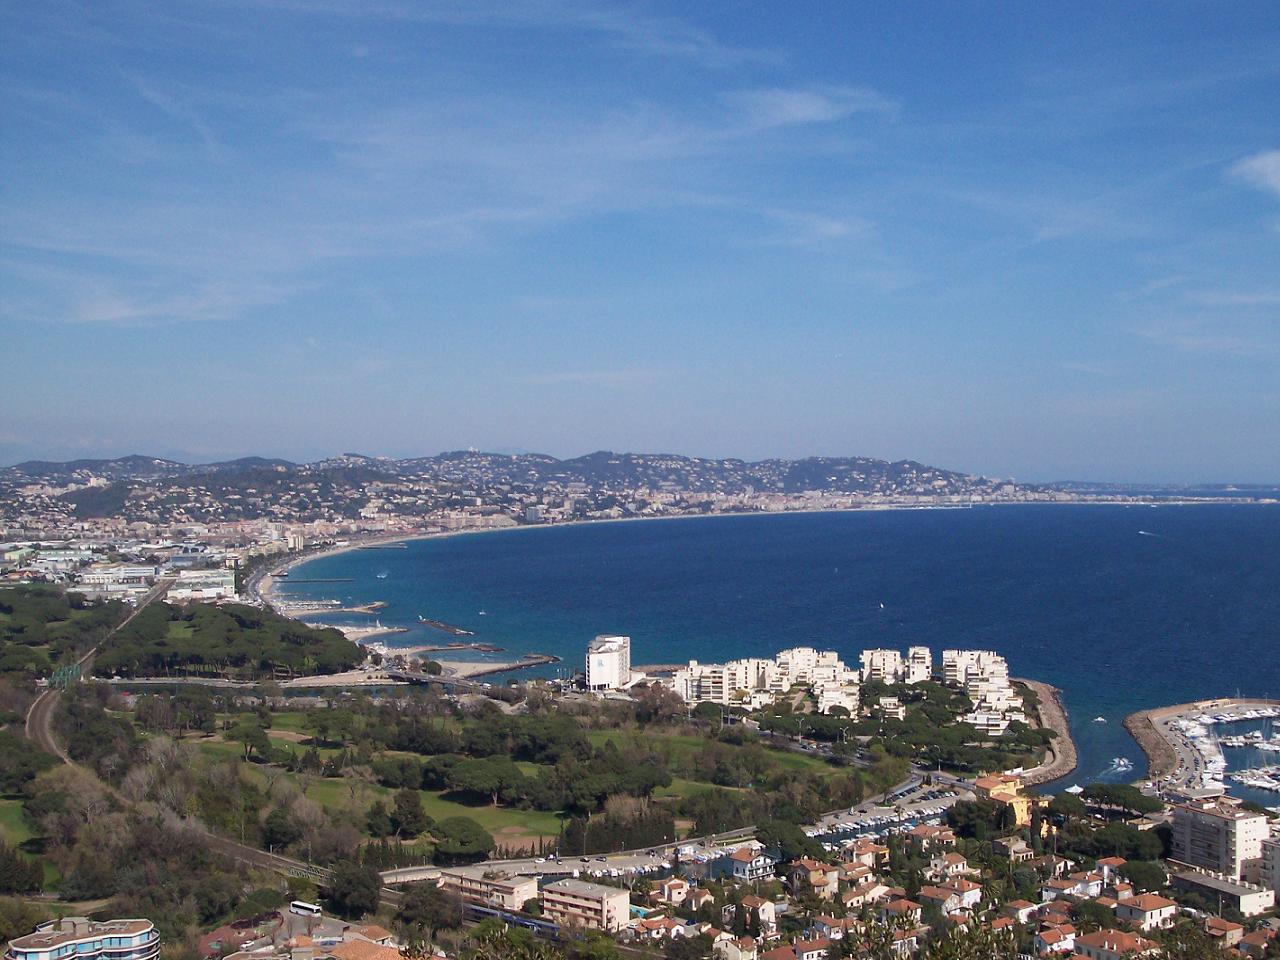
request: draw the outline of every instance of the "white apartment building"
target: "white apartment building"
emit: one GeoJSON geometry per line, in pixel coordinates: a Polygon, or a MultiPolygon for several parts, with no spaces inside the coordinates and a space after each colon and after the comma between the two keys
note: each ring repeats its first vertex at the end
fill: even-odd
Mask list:
{"type": "MultiPolygon", "coordinates": [[[[693,661],[676,671],[670,685],[687,703],[710,702],[726,705],[732,703],[756,703],[770,695],[784,693],[796,684],[812,686],[818,692],[824,689],[845,691],[850,687],[856,688],[859,672],[848,669],[835,651],[818,651],[807,646],[781,651],[775,659],[740,659],[721,664],[709,664],[693,661]]],[[[842,698],[847,700],[849,695],[846,691],[842,698]]]]}
{"type": "Polygon", "coordinates": [[[909,648],[905,668],[904,682],[912,685],[928,681],[932,678],[933,670],[933,659],[931,650],[925,646],[913,646],[909,648]]]}
{"type": "Polygon", "coordinates": [[[1261,858],[1262,862],[1259,878],[1263,885],[1280,895],[1280,833],[1277,833],[1261,842],[1261,858]]]}
{"type": "Polygon", "coordinates": [[[888,649],[872,649],[861,652],[861,672],[863,681],[878,681],[890,684],[899,682],[904,675],[903,659],[900,651],[888,649]]]}
{"type": "Polygon", "coordinates": [[[857,717],[860,704],[860,688],[855,684],[836,684],[820,683],[815,686],[814,691],[817,696],[817,711],[822,714],[830,714],[834,708],[839,707],[845,710],[850,717],[857,717]]]}
{"type": "Polygon", "coordinates": [[[775,659],[776,666],[775,679],[772,685],[774,689],[784,690],[795,684],[812,684],[821,682],[843,684],[857,681],[856,672],[850,671],[835,651],[819,651],[811,647],[796,647],[779,652],[775,659]]]}
{"type": "Polygon", "coordinates": [[[1263,871],[1263,842],[1269,840],[1269,824],[1265,815],[1241,809],[1239,799],[1223,796],[1173,805],[1171,859],[1236,880],[1257,880],[1263,871]]]}
{"type": "Polygon", "coordinates": [[[546,885],[542,891],[543,914],[548,920],[569,928],[599,930],[612,933],[620,931],[628,925],[630,920],[630,899],[628,890],[591,883],[575,879],[563,879],[546,885]]]}
{"type": "Polygon", "coordinates": [[[441,889],[456,892],[465,903],[510,911],[519,911],[527,901],[538,899],[538,878],[534,876],[522,876],[511,874],[505,871],[482,867],[460,867],[441,871],[438,884],[441,889]]]}
{"type": "Polygon", "coordinates": [[[924,646],[912,646],[904,659],[900,651],[888,649],[876,649],[864,650],[861,655],[861,676],[864,681],[875,680],[890,684],[899,683],[916,684],[930,680],[933,672],[933,659],[931,650],[924,646]]]}
{"type": "Polygon", "coordinates": [[[985,650],[944,650],[943,655],[943,681],[963,689],[974,705],[974,711],[963,719],[990,734],[1002,734],[1011,721],[1027,721],[1022,700],[1012,685],[1006,660],[996,652],[985,650]]]}
{"type": "Polygon", "coordinates": [[[601,691],[622,689],[629,685],[631,680],[631,642],[628,636],[599,635],[589,644],[586,657],[586,682],[588,690],[601,691]]]}

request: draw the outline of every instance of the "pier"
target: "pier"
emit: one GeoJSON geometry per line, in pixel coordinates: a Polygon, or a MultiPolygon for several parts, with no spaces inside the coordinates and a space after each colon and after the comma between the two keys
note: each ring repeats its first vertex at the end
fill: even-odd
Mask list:
{"type": "Polygon", "coordinates": [[[474,636],[476,632],[442,621],[419,616],[418,621],[425,625],[455,636],[474,636]]]}

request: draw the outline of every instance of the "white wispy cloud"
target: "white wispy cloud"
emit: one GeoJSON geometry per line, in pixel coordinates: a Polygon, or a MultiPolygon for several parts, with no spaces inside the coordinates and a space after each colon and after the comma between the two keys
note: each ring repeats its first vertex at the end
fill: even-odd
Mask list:
{"type": "Polygon", "coordinates": [[[172,94],[161,90],[159,86],[140,77],[134,76],[131,81],[136,91],[141,98],[171,119],[188,127],[199,137],[206,149],[214,156],[220,156],[225,148],[211,126],[193,109],[172,94]]]}
{"type": "Polygon", "coordinates": [[[1247,307],[1280,305],[1280,291],[1206,291],[1194,295],[1193,299],[1197,302],[1209,306],[1242,306],[1247,307]]]}
{"type": "Polygon", "coordinates": [[[1230,175],[1257,188],[1280,196],[1280,150],[1271,150],[1258,153],[1241,159],[1229,168],[1230,175]]]}
{"type": "Polygon", "coordinates": [[[1151,343],[1182,352],[1198,354],[1214,354],[1244,358],[1272,355],[1280,349],[1280,344],[1274,335],[1255,326],[1203,319],[1181,319],[1154,322],[1138,330],[1138,335],[1151,343]]]}
{"type": "Polygon", "coordinates": [[[726,95],[726,100],[741,111],[747,128],[760,130],[793,125],[838,122],[859,113],[894,114],[899,107],[896,103],[873,89],[860,87],[814,86],[794,88],[773,87],[738,91],[726,95]]]}
{"type": "Polygon", "coordinates": [[[635,6],[615,6],[571,0],[544,3],[540,0],[237,0],[241,5],[289,12],[299,15],[410,22],[460,27],[508,27],[557,31],[578,31],[603,37],[618,47],[641,55],[687,59],[715,67],[727,67],[745,63],[778,62],[782,59],[777,52],[729,44],[679,18],[652,15],[635,6]]]}

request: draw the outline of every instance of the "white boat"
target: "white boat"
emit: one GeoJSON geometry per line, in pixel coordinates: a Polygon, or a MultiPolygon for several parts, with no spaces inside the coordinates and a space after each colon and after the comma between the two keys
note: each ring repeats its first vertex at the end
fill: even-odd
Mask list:
{"type": "Polygon", "coordinates": [[[1093,723],[1107,723],[1106,717],[1099,716],[1094,718],[1093,723]]]}

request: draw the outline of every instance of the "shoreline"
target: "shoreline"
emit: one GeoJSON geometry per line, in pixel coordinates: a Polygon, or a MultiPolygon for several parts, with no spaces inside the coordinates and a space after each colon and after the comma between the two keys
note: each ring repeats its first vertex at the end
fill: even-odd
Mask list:
{"type": "Polygon", "coordinates": [[[1044,763],[1023,773],[1023,781],[1028,786],[1042,785],[1065,777],[1074,771],[1078,764],[1078,751],[1071,734],[1067,712],[1062,701],[1062,690],[1042,681],[1019,678],[1015,678],[1015,682],[1020,683],[1036,693],[1039,700],[1037,716],[1039,728],[1051,730],[1055,735],[1049,747],[1044,763]]]}

